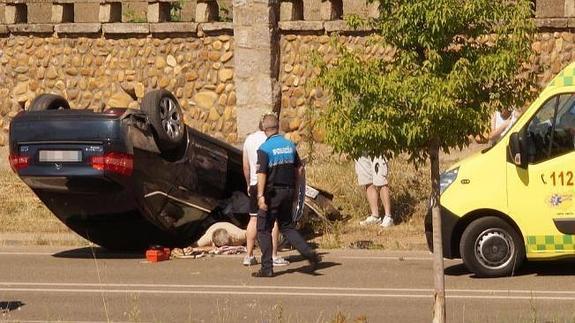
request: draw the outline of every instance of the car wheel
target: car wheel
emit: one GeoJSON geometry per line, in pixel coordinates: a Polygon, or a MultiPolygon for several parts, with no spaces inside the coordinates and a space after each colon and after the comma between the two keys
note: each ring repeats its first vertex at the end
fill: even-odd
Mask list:
{"type": "Polygon", "coordinates": [[[40,111],[51,110],[66,109],[70,109],[69,103],[66,99],[61,96],[53,94],[42,94],[33,99],[28,111],[40,111]]]}
{"type": "Polygon", "coordinates": [[[185,125],[183,119],[183,114],[180,106],[177,100],[173,94],[166,90],[155,90],[146,94],[143,98],[141,108],[147,115],[155,133],[156,143],[159,149],[163,152],[171,151],[179,146],[185,136],[185,125]]]}
{"type": "Polygon", "coordinates": [[[481,277],[492,277],[512,275],[521,265],[525,257],[525,250],[523,240],[512,226],[503,220],[497,217],[490,216],[477,219],[470,224],[463,233],[460,244],[460,253],[466,267],[472,272],[481,277]]]}

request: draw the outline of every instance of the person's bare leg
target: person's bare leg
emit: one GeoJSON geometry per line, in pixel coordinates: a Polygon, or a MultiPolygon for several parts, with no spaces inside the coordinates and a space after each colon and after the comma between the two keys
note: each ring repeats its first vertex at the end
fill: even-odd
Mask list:
{"type": "Polygon", "coordinates": [[[272,230],[272,259],[278,257],[277,253],[278,249],[279,231],[279,229],[277,221],[276,221],[272,230]]]}
{"type": "Polygon", "coordinates": [[[255,242],[257,233],[257,226],[256,228],[257,221],[257,217],[250,217],[246,230],[246,238],[247,256],[252,257],[253,257],[253,251],[255,246],[255,242]]]}
{"type": "Polygon", "coordinates": [[[388,185],[385,185],[380,188],[380,192],[379,192],[382,202],[386,217],[387,216],[391,216],[391,208],[390,195],[390,191],[388,185]]]}
{"type": "Polygon", "coordinates": [[[370,209],[372,217],[373,216],[379,217],[379,213],[378,200],[379,199],[377,189],[373,184],[368,184],[370,185],[366,185],[366,193],[368,202],[370,209]]]}

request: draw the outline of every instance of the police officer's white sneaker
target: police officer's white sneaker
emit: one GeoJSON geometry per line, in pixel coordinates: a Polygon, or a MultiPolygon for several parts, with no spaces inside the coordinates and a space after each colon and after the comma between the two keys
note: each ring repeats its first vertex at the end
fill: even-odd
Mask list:
{"type": "Polygon", "coordinates": [[[361,221],[360,220],[360,225],[366,225],[377,224],[381,224],[381,218],[377,216],[369,215],[365,220],[361,221]]]}
{"type": "Polygon", "coordinates": [[[385,216],[382,221],[380,225],[385,228],[386,228],[390,227],[394,225],[394,222],[391,216],[385,216]]]}

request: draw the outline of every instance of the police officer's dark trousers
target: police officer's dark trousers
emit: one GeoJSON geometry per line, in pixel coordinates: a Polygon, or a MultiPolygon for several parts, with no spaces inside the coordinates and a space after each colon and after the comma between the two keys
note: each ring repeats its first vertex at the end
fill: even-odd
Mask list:
{"type": "Polygon", "coordinates": [[[262,265],[261,270],[267,273],[273,272],[272,251],[272,240],[271,233],[275,220],[277,219],[280,231],[290,243],[293,246],[298,250],[301,255],[308,259],[312,259],[316,257],[315,253],[295,228],[292,216],[294,189],[289,187],[274,187],[266,190],[264,195],[268,209],[267,211],[262,210],[258,210],[257,228],[257,236],[262,255],[261,261],[262,265]]]}

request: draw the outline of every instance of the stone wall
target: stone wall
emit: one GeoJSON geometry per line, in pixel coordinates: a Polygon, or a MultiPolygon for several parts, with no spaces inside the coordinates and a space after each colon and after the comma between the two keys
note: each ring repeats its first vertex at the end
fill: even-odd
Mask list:
{"type": "MultiPolygon", "coordinates": [[[[312,83],[319,72],[319,68],[314,67],[310,59],[312,53],[319,54],[327,64],[335,63],[336,51],[331,44],[331,37],[326,34],[320,35],[298,34],[289,33],[288,29],[286,34],[281,39],[281,59],[280,76],[282,96],[281,102],[280,127],[292,141],[298,142],[304,138],[320,141],[324,140],[324,134],[320,127],[316,127],[317,111],[325,108],[328,102],[328,97],[324,91],[312,83]]],[[[365,58],[380,58],[384,59],[393,56],[393,49],[371,44],[365,35],[342,35],[337,37],[338,42],[356,50],[361,50],[365,58]]]]}
{"type": "MultiPolygon", "coordinates": [[[[115,38],[89,37],[50,37],[15,35],[0,39],[0,115],[3,128],[7,130],[9,120],[20,110],[28,107],[32,99],[38,94],[47,92],[60,94],[69,100],[72,108],[89,108],[100,110],[109,107],[123,107],[138,108],[138,103],[146,92],[152,89],[164,88],[173,92],[179,100],[185,113],[186,122],[200,130],[221,139],[234,143],[237,139],[235,104],[236,100],[233,79],[233,67],[234,42],[232,36],[224,33],[218,35],[191,36],[165,35],[161,37],[139,37],[133,34],[115,38]]],[[[5,143],[5,133],[0,141],[5,143]]]]}
{"type": "MultiPolygon", "coordinates": [[[[377,3],[367,4],[365,0],[155,0],[151,1],[83,0],[2,0],[0,4],[0,128],[0,146],[5,144],[9,121],[17,112],[27,107],[35,95],[45,92],[58,93],[69,99],[73,107],[99,110],[113,106],[136,107],[144,93],[152,89],[165,88],[175,93],[184,108],[186,122],[197,129],[232,143],[239,143],[247,133],[256,129],[258,116],[266,109],[280,112],[281,126],[295,142],[307,137],[322,141],[323,135],[314,124],[317,110],[308,107],[325,108],[329,98],[322,90],[310,85],[318,72],[311,64],[309,54],[315,49],[328,62],[336,56],[329,43],[330,36],[337,32],[339,41],[349,46],[357,46],[368,56],[384,58],[394,55],[392,49],[372,46],[366,42],[372,31],[368,30],[351,31],[342,18],[352,14],[368,17],[378,16],[377,3]]],[[[541,29],[533,46],[537,55],[529,67],[541,71],[538,82],[543,85],[564,66],[573,60],[574,35],[570,27],[575,26],[575,0],[539,0],[536,4],[536,23],[541,29]]]]}

